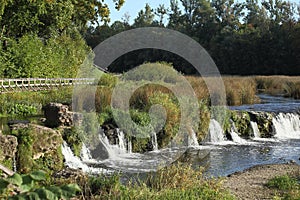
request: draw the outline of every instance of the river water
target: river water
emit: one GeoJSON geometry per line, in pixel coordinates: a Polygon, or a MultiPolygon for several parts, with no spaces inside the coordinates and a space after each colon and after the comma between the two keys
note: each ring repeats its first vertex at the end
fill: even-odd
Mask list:
{"type": "Polygon", "coordinates": [[[102,160],[93,159],[90,154],[89,150],[84,146],[81,159],[75,158],[66,143],[63,146],[63,153],[65,157],[67,165],[73,168],[80,168],[87,172],[94,173],[110,173],[116,171],[120,171],[128,175],[133,174],[142,173],[141,174],[157,170],[157,168],[168,165],[185,155],[186,161],[191,163],[195,167],[205,167],[205,175],[211,177],[226,176],[235,172],[244,170],[255,165],[294,162],[300,164],[300,116],[294,113],[300,109],[300,100],[286,99],[282,97],[274,97],[266,95],[261,95],[262,103],[253,105],[245,105],[237,107],[230,107],[230,109],[237,110],[241,110],[264,111],[277,113],[277,116],[273,120],[276,132],[274,138],[260,138],[256,123],[251,121],[255,137],[251,139],[247,140],[238,137],[237,133],[233,130],[231,134],[233,141],[226,140],[223,135],[224,134],[219,125],[215,121],[211,121],[210,131],[215,139],[211,142],[201,144],[191,141],[189,147],[157,150],[143,154],[131,153],[131,141],[119,141],[119,144],[114,145],[110,145],[103,135],[99,137],[109,154],[109,158],[102,160]]]}

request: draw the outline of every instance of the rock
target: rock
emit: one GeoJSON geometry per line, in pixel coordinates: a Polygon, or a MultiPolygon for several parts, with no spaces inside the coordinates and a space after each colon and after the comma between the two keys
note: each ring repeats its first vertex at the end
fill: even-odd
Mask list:
{"type": "Polygon", "coordinates": [[[45,124],[45,125],[51,128],[62,126],[72,126],[76,124],[77,125],[81,124],[82,118],[81,114],[69,111],[69,107],[66,105],[65,105],[58,103],[50,103],[43,107],[44,113],[45,119],[46,117],[45,124]]]}
{"type": "Polygon", "coordinates": [[[273,125],[272,118],[273,120],[273,113],[263,112],[261,112],[249,111],[249,113],[251,121],[253,121],[257,123],[258,127],[262,137],[270,138],[270,137],[274,136],[273,125]]]}
{"type": "Polygon", "coordinates": [[[44,156],[44,155],[52,152],[55,151],[61,146],[62,142],[62,137],[59,131],[54,130],[50,128],[38,125],[32,124],[15,124],[11,126],[11,130],[15,131],[16,135],[23,131],[29,131],[28,135],[29,134],[33,140],[33,158],[34,160],[44,156]]]}
{"type": "Polygon", "coordinates": [[[28,124],[31,122],[28,120],[10,120],[7,122],[8,126],[11,126],[15,124],[28,124]]]}
{"type": "Polygon", "coordinates": [[[87,174],[86,174],[79,169],[64,168],[63,170],[53,173],[52,177],[58,182],[58,185],[61,180],[63,184],[77,183],[75,184],[77,184],[83,188],[83,186],[85,186],[88,180],[88,178],[87,174]]]}
{"type": "Polygon", "coordinates": [[[8,159],[10,158],[14,158],[17,151],[17,148],[18,142],[16,137],[11,135],[4,135],[0,134],[0,160],[8,159]]]}

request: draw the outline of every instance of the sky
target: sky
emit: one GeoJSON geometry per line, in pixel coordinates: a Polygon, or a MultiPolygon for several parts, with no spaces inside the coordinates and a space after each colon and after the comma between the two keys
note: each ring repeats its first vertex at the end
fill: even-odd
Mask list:
{"type": "Polygon", "coordinates": [[[133,23],[134,20],[137,16],[139,11],[143,9],[145,9],[144,8],[147,2],[149,4],[151,8],[155,9],[156,8],[161,4],[164,4],[167,9],[170,5],[170,0],[125,0],[125,2],[123,6],[121,7],[120,11],[118,11],[115,9],[114,8],[114,4],[112,0],[108,0],[106,1],[108,4],[111,12],[110,19],[111,17],[111,22],[113,22],[117,20],[121,20],[125,13],[128,13],[130,16],[130,23],[133,23]]]}
{"type": "MultiPolygon", "coordinates": [[[[132,24],[134,20],[137,16],[139,11],[143,9],[145,9],[144,8],[147,2],[150,6],[150,7],[154,9],[158,7],[160,3],[161,4],[164,4],[166,8],[170,7],[170,0],[125,0],[125,2],[120,11],[118,11],[115,9],[114,8],[114,4],[112,0],[108,0],[105,2],[107,2],[111,11],[111,16],[110,14],[111,22],[113,22],[117,20],[121,20],[125,13],[128,13],[130,17],[130,24],[132,24]]],[[[295,3],[299,3],[299,0],[290,0],[290,1],[295,3]]]]}

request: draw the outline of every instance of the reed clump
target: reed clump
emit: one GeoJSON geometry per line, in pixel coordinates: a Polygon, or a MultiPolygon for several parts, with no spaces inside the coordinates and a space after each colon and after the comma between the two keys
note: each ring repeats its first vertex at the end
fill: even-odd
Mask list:
{"type": "Polygon", "coordinates": [[[300,99],[300,77],[294,76],[296,77],[286,76],[256,76],[255,79],[257,86],[258,92],[260,92],[273,95],[281,95],[287,97],[298,99],[300,99]]]}

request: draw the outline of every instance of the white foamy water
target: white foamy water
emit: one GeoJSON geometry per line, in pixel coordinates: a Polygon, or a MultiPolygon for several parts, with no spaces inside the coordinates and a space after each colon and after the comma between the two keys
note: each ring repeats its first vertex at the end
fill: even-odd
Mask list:
{"type": "Polygon", "coordinates": [[[299,115],[291,113],[289,113],[285,114],[281,113],[272,119],[274,120],[272,120],[275,133],[275,137],[279,139],[300,139],[300,120],[299,115]]]}
{"type": "Polygon", "coordinates": [[[152,132],[151,137],[151,141],[153,149],[153,151],[157,151],[158,149],[157,135],[156,132],[152,132]]]}
{"type": "Polygon", "coordinates": [[[254,139],[262,138],[261,137],[261,136],[257,123],[255,122],[250,121],[250,123],[254,137],[254,139]]]}
{"type": "Polygon", "coordinates": [[[188,138],[188,146],[190,147],[194,147],[192,146],[196,147],[199,146],[199,145],[195,131],[191,128],[187,131],[189,131],[188,138]]]}
{"type": "Polygon", "coordinates": [[[208,133],[209,138],[209,142],[214,143],[220,143],[225,142],[225,137],[224,132],[221,126],[218,121],[217,121],[213,119],[210,122],[209,129],[209,133],[208,133]]]}
{"type": "MultiPolygon", "coordinates": [[[[90,167],[86,164],[79,158],[74,155],[71,149],[65,141],[64,141],[62,145],[62,153],[65,159],[65,165],[73,169],[81,169],[83,172],[88,173],[96,174],[105,173],[110,173],[113,171],[101,168],[94,168],[90,167]]],[[[90,155],[85,155],[87,159],[90,155]]]]}

